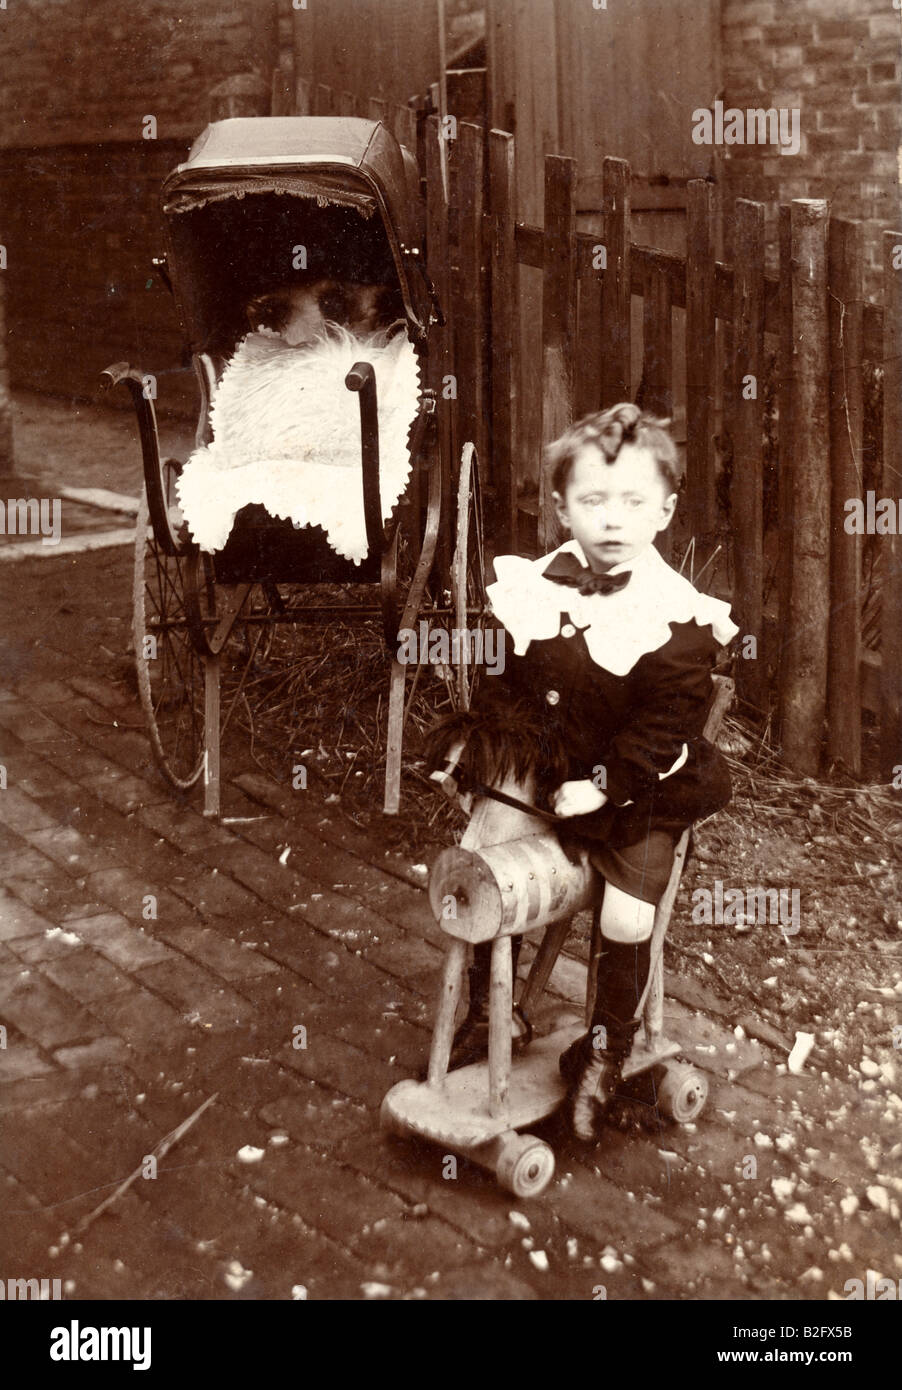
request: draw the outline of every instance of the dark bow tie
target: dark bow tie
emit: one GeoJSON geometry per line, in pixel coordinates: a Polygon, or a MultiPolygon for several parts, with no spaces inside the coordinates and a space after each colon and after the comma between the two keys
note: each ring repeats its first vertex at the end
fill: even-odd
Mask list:
{"type": "Polygon", "coordinates": [[[621,589],[628,583],[632,572],[627,571],[616,574],[599,574],[581,565],[576,556],[569,552],[563,552],[554,558],[547,568],[543,571],[543,575],[557,583],[577,589],[581,595],[603,594],[608,595],[621,589]]]}

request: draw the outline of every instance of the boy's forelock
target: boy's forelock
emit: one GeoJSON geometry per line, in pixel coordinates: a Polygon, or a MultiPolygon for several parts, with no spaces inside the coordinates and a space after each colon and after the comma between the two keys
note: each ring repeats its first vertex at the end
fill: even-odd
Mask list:
{"type": "Polygon", "coordinates": [[[583,447],[594,445],[608,464],[613,464],[625,443],[649,449],[655,459],[661,474],[671,491],[678,491],[681,479],[681,470],[676,447],[667,429],[670,422],[645,413],[637,405],[627,402],[584,417],[573,425],[559,438],[546,447],[546,460],[551,473],[552,489],[564,496],[576,455],[583,447]]]}

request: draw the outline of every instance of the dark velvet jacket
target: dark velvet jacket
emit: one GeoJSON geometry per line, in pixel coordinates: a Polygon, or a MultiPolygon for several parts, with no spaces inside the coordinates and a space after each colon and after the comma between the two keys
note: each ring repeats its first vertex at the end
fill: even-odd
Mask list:
{"type": "Polygon", "coordinates": [[[616,676],[593,661],[581,633],[566,612],[561,615],[559,635],[549,640],[532,640],[523,656],[515,655],[509,634],[505,633],[505,670],[499,675],[482,675],[477,707],[498,709],[513,696],[524,702],[547,731],[549,745],[562,744],[567,762],[567,779],[590,779],[605,792],[611,805],[586,816],[567,818],[571,831],[591,839],[607,837],[614,809],[632,803],[637,813],[648,812],[648,824],[675,831],[721,808],[731,799],[730,777],[724,758],[702,735],[713,688],[711,674],[720,650],[710,627],[693,621],[671,623],[671,639],[658,649],[644,654],[625,676],[616,676]],[[664,778],[685,751],[684,765],[664,778]]]}

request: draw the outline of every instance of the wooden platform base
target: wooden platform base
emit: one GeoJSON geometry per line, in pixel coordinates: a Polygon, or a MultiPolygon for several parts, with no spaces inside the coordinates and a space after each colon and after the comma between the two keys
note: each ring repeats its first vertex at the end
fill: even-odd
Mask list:
{"type": "MultiPolygon", "coordinates": [[[[399,1082],[385,1096],[382,1113],[383,1126],[397,1133],[412,1133],[459,1150],[479,1146],[507,1132],[535,1124],[553,1113],[564,1097],[565,1085],[557,1066],[561,1054],[584,1030],[582,1023],[575,1018],[546,1037],[537,1039],[520,1055],[513,1059],[505,1113],[494,1116],[489,1113],[487,1070],[486,1062],[475,1063],[448,1073],[439,1087],[410,1080],[399,1082]]],[[[680,1045],[663,1040],[652,1049],[637,1045],[623,1067],[624,1081],[678,1055],[680,1045]]]]}

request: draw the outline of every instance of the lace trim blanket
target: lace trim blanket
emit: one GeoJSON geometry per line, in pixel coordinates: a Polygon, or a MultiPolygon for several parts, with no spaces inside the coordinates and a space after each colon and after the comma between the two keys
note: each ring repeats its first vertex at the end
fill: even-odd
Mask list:
{"type": "Polygon", "coordinates": [[[225,546],[237,512],[247,504],[262,504],[274,517],[291,519],[297,526],[320,525],[336,552],[354,563],[363,560],[368,550],[363,507],[359,396],[345,387],[344,378],[356,360],[370,361],[376,373],[379,431],[382,517],[387,520],[407,484],[410,468],[407,434],[417,412],[420,391],[419,368],[415,350],[403,331],[386,341],[384,333],[361,339],[336,326],[327,335],[306,347],[289,347],[272,334],[250,333],[239,345],[223,373],[211,407],[213,442],[192,452],[176,484],[179,503],[190,532],[203,551],[213,552],[225,546]]]}

